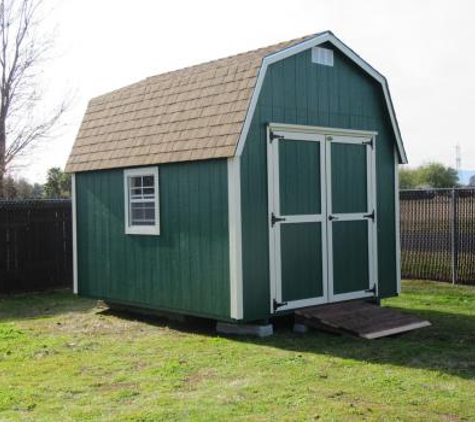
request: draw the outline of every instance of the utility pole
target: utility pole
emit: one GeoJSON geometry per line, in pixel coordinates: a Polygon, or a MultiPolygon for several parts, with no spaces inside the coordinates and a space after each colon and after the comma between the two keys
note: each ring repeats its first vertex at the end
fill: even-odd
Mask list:
{"type": "Polygon", "coordinates": [[[460,171],[461,169],[461,149],[459,144],[457,142],[455,149],[456,153],[455,162],[455,167],[457,171],[460,171]]]}

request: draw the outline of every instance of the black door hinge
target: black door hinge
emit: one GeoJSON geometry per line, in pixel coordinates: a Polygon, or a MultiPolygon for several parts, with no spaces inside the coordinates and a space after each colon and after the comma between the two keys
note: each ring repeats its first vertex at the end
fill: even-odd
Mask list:
{"type": "Polygon", "coordinates": [[[375,212],[374,210],[369,214],[364,215],[364,218],[372,219],[374,222],[375,218],[375,212]]]}
{"type": "Polygon", "coordinates": [[[372,288],[368,289],[365,290],[366,293],[374,293],[372,294],[376,295],[376,284],[374,284],[372,288]]]}
{"type": "Polygon", "coordinates": [[[274,213],[272,211],[271,216],[271,226],[273,227],[276,223],[281,222],[286,220],[286,218],[282,217],[276,217],[274,213]]]}
{"type": "Polygon", "coordinates": [[[275,313],[278,309],[279,308],[287,305],[289,303],[287,302],[277,302],[277,300],[275,299],[273,299],[273,310],[275,313]]]}
{"type": "Polygon", "coordinates": [[[371,139],[371,140],[363,142],[362,144],[364,145],[368,145],[373,149],[374,144],[373,143],[373,139],[371,139]]]}
{"type": "Polygon", "coordinates": [[[282,135],[278,135],[276,134],[272,131],[269,132],[269,139],[271,144],[273,141],[274,140],[283,140],[284,138],[284,136],[282,135]]]}

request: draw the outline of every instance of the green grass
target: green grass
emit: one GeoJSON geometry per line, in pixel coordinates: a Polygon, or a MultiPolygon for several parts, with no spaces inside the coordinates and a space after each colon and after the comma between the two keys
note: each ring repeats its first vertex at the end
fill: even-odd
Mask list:
{"type": "Polygon", "coordinates": [[[425,282],[405,282],[402,297],[385,301],[385,305],[403,309],[429,319],[434,326],[399,336],[372,341],[315,332],[300,336],[290,332],[290,321],[279,322],[274,337],[263,339],[246,338],[236,339],[224,338],[214,335],[210,323],[194,321],[187,324],[171,324],[159,319],[134,319],[132,315],[114,314],[97,307],[94,301],[77,298],[65,291],[0,299],[0,420],[41,421],[86,421],[109,420],[132,421],[187,420],[208,421],[245,420],[268,421],[355,420],[442,420],[446,421],[475,420],[475,288],[425,282]]]}
{"type": "MultiPolygon", "coordinates": [[[[438,251],[406,250],[402,252],[402,273],[407,277],[418,277],[426,279],[437,278],[440,280],[452,281],[452,259],[450,251],[438,251]]],[[[463,281],[470,281],[475,279],[474,257],[472,253],[461,252],[458,254],[457,279],[463,281]]]]}

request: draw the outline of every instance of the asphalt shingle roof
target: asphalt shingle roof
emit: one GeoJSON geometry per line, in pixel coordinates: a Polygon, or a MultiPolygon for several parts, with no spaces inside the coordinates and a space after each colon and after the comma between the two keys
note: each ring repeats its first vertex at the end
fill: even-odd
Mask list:
{"type": "Polygon", "coordinates": [[[262,62],[266,56],[316,36],[312,35],[271,46],[148,78],[139,82],[93,99],[89,103],[66,167],[66,172],[75,172],[175,162],[230,157],[234,155],[262,62]]]}

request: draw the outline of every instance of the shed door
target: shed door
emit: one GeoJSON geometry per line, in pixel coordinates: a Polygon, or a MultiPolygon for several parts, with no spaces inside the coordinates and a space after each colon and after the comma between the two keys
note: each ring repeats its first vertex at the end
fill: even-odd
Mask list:
{"type": "Polygon", "coordinates": [[[269,133],[268,152],[269,194],[270,267],[273,290],[271,300],[272,311],[290,309],[327,302],[326,241],[325,140],[324,135],[295,133],[275,131],[269,133]]]}
{"type": "Polygon", "coordinates": [[[375,195],[374,164],[374,140],[368,138],[345,136],[326,136],[327,192],[328,232],[328,272],[329,298],[330,302],[373,296],[377,294],[376,249],[376,219],[374,201],[375,195]]]}

